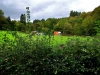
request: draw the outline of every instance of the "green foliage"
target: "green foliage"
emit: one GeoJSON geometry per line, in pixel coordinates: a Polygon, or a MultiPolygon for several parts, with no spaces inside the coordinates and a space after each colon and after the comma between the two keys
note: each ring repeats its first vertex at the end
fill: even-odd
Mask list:
{"type": "Polygon", "coordinates": [[[26,18],[25,14],[21,14],[20,18],[20,22],[24,24],[25,26],[26,24],[26,18]]]}
{"type": "Polygon", "coordinates": [[[78,16],[82,13],[80,12],[79,12],[71,10],[70,12],[70,16],[75,17],[73,16],[78,16]]]}
{"type": "Polygon", "coordinates": [[[99,18],[100,14],[100,5],[94,9],[92,13],[93,19],[96,20],[100,20],[100,16],[99,18]]]}
{"type": "Polygon", "coordinates": [[[93,29],[93,21],[91,16],[87,16],[83,21],[81,27],[82,25],[83,33],[83,34],[88,35],[94,34],[93,33],[89,31],[92,29],[93,29]]]}
{"type": "Polygon", "coordinates": [[[8,32],[12,34],[15,39],[15,41],[10,40],[10,39],[5,36],[3,40],[5,40],[5,42],[3,43],[0,42],[0,74],[3,75],[86,75],[84,74],[91,75],[100,75],[100,39],[96,37],[87,37],[87,39],[83,40],[82,41],[80,37],[73,38],[69,38],[65,44],[58,45],[53,47],[51,43],[50,43],[52,38],[48,36],[41,36],[43,37],[37,36],[27,35],[23,37],[18,34],[15,32],[8,32]]]}
{"type": "Polygon", "coordinates": [[[16,20],[12,20],[12,22],[10,16],[6,17],[3,17],[1,21],[2,21],[2,30],[10,30],[14,31],[15,29],[15,24],[16,20]]]}
{"type": "MultiPolygon", "coordinates": [[[[1,29],[4,30],[21,31],[26,32],[37,31],[41,33],[42,32],[48,35],[51,34],[55,33],[53,32],[55,31],[59,31],[63,34],[61,35],[83,35],[88,36],[86,35],[92,36],[99,35],[99,28],[95,22],[99,20],[100,20],[100,16],[99,18],[100,14],[99,15],[100,11],[100,6],[96,7],[93,11],[89,12],[81,12],[83,13],[76,11],[70,11],[70,15],[69,17],[57,18],[49,18],[45,20],[43,19],[40,20],[36,19],[32,22],[34,23],[28,22],[26,25],[26,17],[25,14],[21,14],[20,19],[20,21],[11,20],[10,17],[10,16],[6,18],[4,15],[4,13],[1,9],[0,12],[0,31],[1,29]]],[[[29,13],[27,13],[28,18],[30,18],[29,13]]],[[[28,12],[30,11],[28,10],[27,10],[28,12]]],[[[27,20],[31,20],[29,19],[27,19],[27,20]]]]}
{"type": "Polygon", "coordinates": [[[82,12],[80,15],[80,16],[82,19],[86,18],[87,14],[86,12],[82,12]]]}
{"type": "Polygon", "coordinates": [[[81,35],[82,34],[82,30],[80,29],[82,29],[80,25],[78,23],[75,23],[74,27],[73,25],[73,29],[72,34],[77,35],[81,35]]]}
{"type": "Polygon", "coordinates": [[[25,31],[25,25],[19,21],[18,21],[15,23],[15,27],[16,31],[25,31]]]}
{"type": "Polygon", "coordinates": [[[4,29],[3,28],[3,24],[4,25],[6,20],[4,16],[4,12],[0,9],[0,30],[4,29]]]}
{"type": "Polygon", "coordinates": [[[97,34],[95,35],[100,36],[100,20],[97,21],[95,21],[95,27],[94,28],[97,34]]]}
{"type": "Polygon", "coordinates": [[[4,12],[0,9],[0,17],[3,16],[4,16],[4,12]]]}
{"type": "Polygon", "coordinates": [[[36,19],[34,21],[33,19],[33,24],[40,22],[40,20],[36,19]]]}

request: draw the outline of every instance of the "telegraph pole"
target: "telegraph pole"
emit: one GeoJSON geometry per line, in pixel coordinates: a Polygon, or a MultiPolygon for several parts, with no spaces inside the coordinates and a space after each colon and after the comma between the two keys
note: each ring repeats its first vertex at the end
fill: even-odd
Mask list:
{"type": "Polygon", "coordinates": [[[29,25],[30,19],[30,12],[29,7],[26,7],[27,12],[26,10],[27,16],[27,20],[26,20],[29,25]]]}
{"type": "Polygon", "coordinates": [[[30,12],[29,7],[26,7],[26,22],[28,29],[26,30],[30,31],[30,25],[29,27],[30,21],[30,12]]]}

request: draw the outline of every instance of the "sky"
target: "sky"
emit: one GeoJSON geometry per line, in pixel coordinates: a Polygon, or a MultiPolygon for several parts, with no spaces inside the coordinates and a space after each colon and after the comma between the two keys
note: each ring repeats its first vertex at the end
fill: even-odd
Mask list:
{"type": "Polygon", "coordinates": [[[41,19],[53,18],[57,18],[68,17],[71,10],[77,11],[80,12],[84,12],[93,11],[94,9],[95,8],[99,6],[100,4],[100,0],[0,0],[0,8],[4,13],[4,14],[7,18],[9,15],[11,19],[18,20],[20,19],[20,15],[22,14],[26,14],[26,7],[29,7],[30,13],[31,19],[30,17],[31,21],[32,21],[36,19],[42,20],[41,19]]]}

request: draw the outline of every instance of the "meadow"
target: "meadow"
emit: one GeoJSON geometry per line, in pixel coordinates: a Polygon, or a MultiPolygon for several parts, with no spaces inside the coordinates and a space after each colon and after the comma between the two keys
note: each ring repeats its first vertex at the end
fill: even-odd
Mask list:
{"type": "Polygon", "coordinates": [[[27,38],[25,39],[28,40],[30,35],[34,40],[44,39],[45,40],[51,41],[49,42],[53,45],[57,45],[64,44],[69,40],[74,40],[74,39],[82,41],[92,40],[93,37],[87,36],[89,37],[83,36],[85,37],[79,36],[67,36],[55,35],[51,35],[49,38],[49,35],[34,35],[33,33],[33,35],[25,33],[20,32],[8,31],[0,31],[0,42],[4,42],[4,38],[6,38],[10,40],[14,41],[16,33],[19,37],[27,38]]]}

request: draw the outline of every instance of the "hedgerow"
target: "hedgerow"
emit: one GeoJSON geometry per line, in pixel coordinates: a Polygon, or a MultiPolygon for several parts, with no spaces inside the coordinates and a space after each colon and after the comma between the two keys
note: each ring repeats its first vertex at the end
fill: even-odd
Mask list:
{"type": "Polygon", "coordinates": [[[84,74],[93,75],[100,75],[100,42],[99,38],[92,38],[92,40],[91,41],[90,37],[86,40],[73,39],[69,39],[65,44],[56,46],[56,47],[51,44],[49,38],[45,38],[45,36],[42,38],[40,40],[38,35],[35,40],[34,38],[33,40],[32,36],[28,35],[23,37],[19,36],[16,32],[12,32],[13,36],[14,36],[15,40],[13,41],[9,39],[5,36],[3,40],[5,41],[4,43],[0,43],[0,74],[3,75],[86,75],[84,74]]]}

